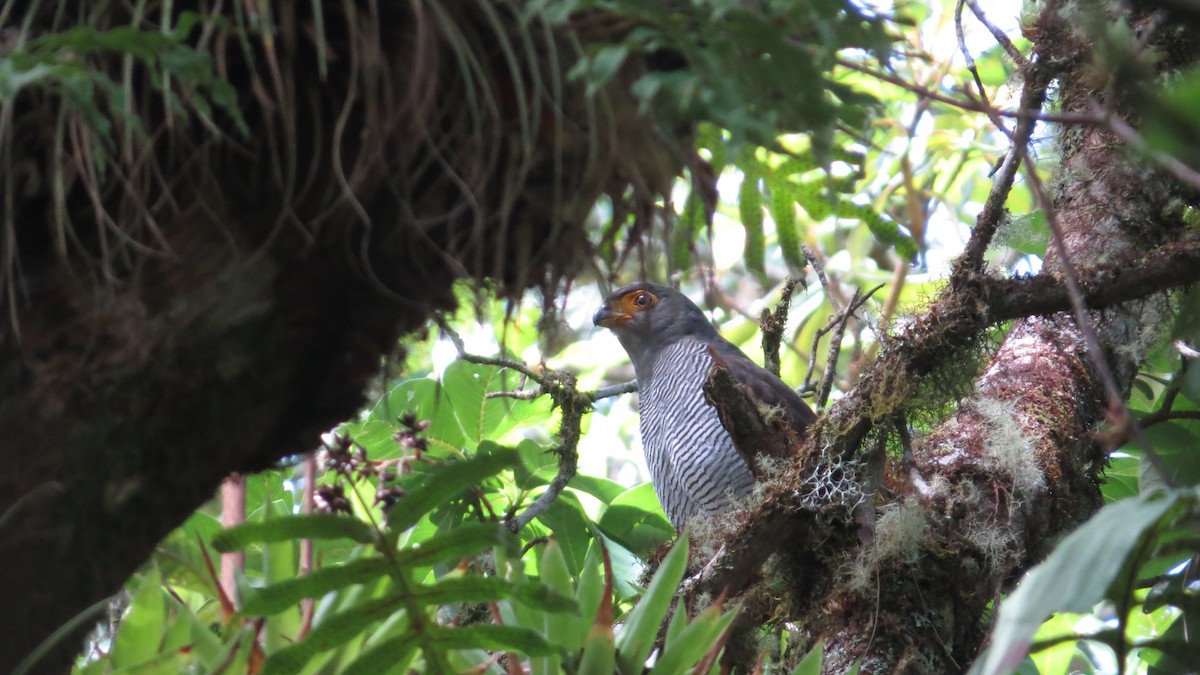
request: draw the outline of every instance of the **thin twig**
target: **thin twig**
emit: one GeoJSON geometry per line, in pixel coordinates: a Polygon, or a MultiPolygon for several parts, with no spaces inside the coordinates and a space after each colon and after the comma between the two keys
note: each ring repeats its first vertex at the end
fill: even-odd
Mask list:
{"type": "Polygon", "coordinates": [[[782,287],[780,300],[773,311],[764,307],[759,322],[762,333],[762,346],[764,354],[764,367],[770,372],[778,376],[781,368],[780,349],[790,307],[791,297],[799,280],[788,275],[782,287]]]}
{"type": "MultiPolygon", "coordinates": [[[[985,87],[980,76],[974,59],[966,43],[964,31],[962,24],[962,12],[967,0],[958,0],[955,10],[954,19],[956,34],[960,52],[965,59],[967,68],[974,80],[983,106],[990,111],[994,109],[990,101],[985,87]]],[[[1010,135],[1009,131],[992,111],[989,115],[1005,135],[1010,135]]]]}
{"type": "Polygon", "coordinates": [[[561,412],[557,447],[552,450],[558,457],[556,474],[546,488],[530,506],[508,522],[509,530],[516,532],[540,515],[554,502],[577,472],[578,466],[578,444],[581,433],[581,418],[591,410],[593,403],[599,399],[636,391],[636,383],[623,383],[588,392],[578,390],[574,374],[551,370],[538,371],[518,361],[503,357],[490,357],[466,353],[461,337],[440,316],[435,321],[442,331],[453,343],[460,359],[472,363],[510,369],[518,372],[539,385],[536,389],[521,390],[488,394],[524,400],[529,400],[548,394],[561,412]]]}
{"type": "MultiPolygon", "coordinates": [[[[1026,149],[1033,132],[1037,118],[1021,119],[1011,136],[1012,142],[997,175],[962,256],[955,262],[952,281],[980,272],[983,266],[984,255],[1005,215],[1004,205],[1010,192],[1020,165],[1020,158],[1026,155],[1026,149]]],[[[1040,109],[1044,102],[1050,79],[1049,69],[1037,62],[1027,69],[1021,100],[1021,109],[1040,109]]]]}
{"type": "Polygon", "coordinates": [[[841,308],[836,296],[832,289],[819,256],[805,243],[801,241],[801,248],[806,259],[813,268],[831,305],[836,312],[840,312],[841,308]]]}
{"type": "Polygon", "coordinates": [[[978,4],[977,0],[965,0],[966,4],[978,20],[992,35],[1008,56],[1019,68],[1024,68],[1028,62],[1026,58],[1003,31],[988,19],[978,4]]]}
{"type": "Polygon", "coordinates": [[[1077,113],[1049,113],[1041,111],[1040,107],[1032,108],[1022,106],[1015,110],[990,109],[980,102],[968,99],[960,99],[945,95],[923,86],[917,85],[900,77],[844,59],[837,59],[836,64],[864,74],[923,97],[967,111],[1033,122],[1039,121],[1064,124],[1095,126],[1105,126],[1105,120],[1101,117],[1093,114],[1077,113]]]}
{"type": "Polygon", "coordinates": [[[817,402],[818,409],[824,409],[832,388],[832,383],[836,372],[838,357],[846,326],[853,314],[867,302],[874,294],[887,285],[886,283],[881,283],[866,293],[860,295],[861,291],[857,289],[849,305],[840,315],[834,332],[829,342],[826,368],[818,391],[817,402]]]}
{"type": "Polygon", "coordinates": [[[1139,423],[1143,429],[1163,422],[1177,420],[1200,420],[1200,411],[1158,411],[1144,416],[1138,420],[1139,423]]]}

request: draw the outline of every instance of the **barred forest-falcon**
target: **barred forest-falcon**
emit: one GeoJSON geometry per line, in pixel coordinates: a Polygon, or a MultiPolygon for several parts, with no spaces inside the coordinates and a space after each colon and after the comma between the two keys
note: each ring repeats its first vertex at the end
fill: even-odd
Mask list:
{"type": "Polygon", "coordinates": [[[655,490],[671,523],[680,531],[694,516],[718,514],[729,509],[732,500],[749,495],[756,479],[712,405],[706,401],[703,388],[711,366],[717,362],[760,402],[776,410],[799,438],[816,417],[794,390],[746,356],[738,347],[721,337],[699,307],[679,291],[654,283],[638,282],[615,290],[593,317],[594,324],[612,329],[633,362],[640,396],[640,430],[645,456],[655,490]]]}

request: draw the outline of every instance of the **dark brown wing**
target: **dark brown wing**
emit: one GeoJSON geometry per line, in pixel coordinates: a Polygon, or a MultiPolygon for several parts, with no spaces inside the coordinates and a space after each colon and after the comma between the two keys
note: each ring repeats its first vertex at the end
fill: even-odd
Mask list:
{"type": "Polygon", "coordinates": [[[790,387],[779,378],[754,362],[731,343],[710,345],[710,351],[717,365],[726,369],[736,381],[760,402],[778,410],[786,421],[787,427],[796,433],[798,438],[803,438],[807,429],[816,419],[816,415],[795,390],[790,387]]]}
{"type": "Polygon", "coordinates": [[[791,457],[794,444],[805,436],[807,429],[817,417],[800,396],[777,377],[752,361],[733,345],[726,343],[710,343],[709,350],[715,364],[705,386],[706,396],[717,412],[736,449],[757,477],[762,478],[764,474],[760,457],[772,457],[782,461],[791,457]],[[765,415],[762,406],[770,407],[771,412],[765,415]]]}

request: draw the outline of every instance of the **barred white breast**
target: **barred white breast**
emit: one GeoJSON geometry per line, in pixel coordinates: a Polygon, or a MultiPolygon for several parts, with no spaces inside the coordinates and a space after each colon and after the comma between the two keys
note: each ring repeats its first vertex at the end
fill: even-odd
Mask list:
{"type": "Polygon", "coordinates": [[[677,529],[682,529],[689,520],[698,515],[719,513],[728,509],[731,499],[750,494],[755,482],[754,477],[735,449],[714,408],[705,401],[702,388],[712,363],[707,344],[687,337],[665,348],[654,362],[651,376],[644,382],[639,380],[640,403],[640,429],[644,450],[654,486],[668,518],[677,529]]]}

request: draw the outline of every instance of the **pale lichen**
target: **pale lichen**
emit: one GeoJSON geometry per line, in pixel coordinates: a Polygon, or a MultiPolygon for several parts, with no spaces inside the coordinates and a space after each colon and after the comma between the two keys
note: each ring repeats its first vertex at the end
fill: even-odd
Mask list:
{"type": "Polygon", "coordinates": [[[1015,492],[1019,495],[1029,495],[1044,489],[1045,479],[1037,461],[1032,442],[1024,435],[1013,404],[998,399],[981,397],[974,404],[974,408],[985,427],[983,435],[983,459],[990,468],[1007,473],[1012,478],[1015,492]]]}
{"type": "Polygon", "coordinates": [[[927,511],[914,499],[886,505],[881,508],[876,522],[873,545],[862,548],[855,560],[844,568],[846,586],[852,592],[861,594],[873,587],[877,572],[883,564],[914,565],[919,561],[928,530],[927,511]]]}

